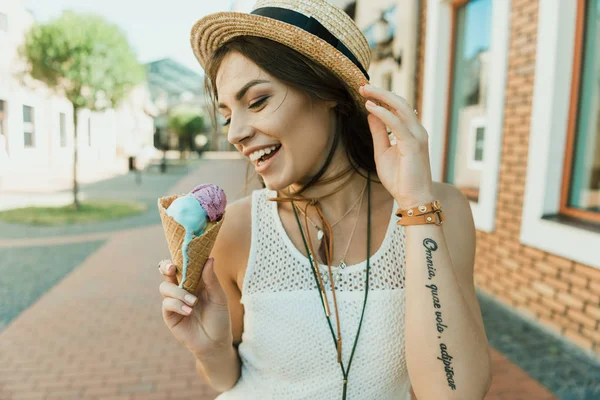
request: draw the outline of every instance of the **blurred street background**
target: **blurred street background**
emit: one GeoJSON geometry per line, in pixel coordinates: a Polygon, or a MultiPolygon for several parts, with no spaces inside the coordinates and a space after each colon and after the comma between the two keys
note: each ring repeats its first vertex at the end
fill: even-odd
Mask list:
{"type": "MultiPolygon", "coordinates": [[[[0,400],[35,399],[133,400],[138,399],[214,399],[216,395],[196,374],[193,357],[175,341],[162,321],[157,262],[169,256],[157,209],[158,197],[185,192],[200,182],[220,184],[231,203],[261,186],[251,167],[228,142],[223,121],[211,121],[202,72],[189,46],[189,29],[198,18],[217,11],[251,11],[255,1],[145,3],[89,0],[0,0],[0,400]],[[59,68],[44,68],[50,58],[59,68]]],[[[477,230],[475,282],[493,358],[493,385],[485,400],[600,400],[600,76],[600,0],[330,0],[356,21],[372,49],[371,82],[406,98],[414,107],[429,133],[433,179],[458,186],[470,201],[477,230]]]]}

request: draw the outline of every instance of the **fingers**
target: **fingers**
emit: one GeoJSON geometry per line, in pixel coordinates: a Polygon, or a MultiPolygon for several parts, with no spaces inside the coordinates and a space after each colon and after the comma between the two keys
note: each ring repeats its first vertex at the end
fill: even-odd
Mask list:
{"type": "Polygon", "coordinates": [[[427,133],[420,123],[413,109],[405,99],[389,91],[370,85],[361,87],[360,92],[366,99],[370,99],[374,106],[367,105],[367,109],[378,117],[388,126],[393,130],[398,140],[409,140],[407,133],[411,137],[419,140],[423,140],[427,139],[427,133]],[[402,132],[395,132],[397,130],[402,132]]]}
{"type": "Polygon", "coordinates": [[[169,282],[173,283],[177,285],[178,284],[176,274],[176,268],[174,264],[169,260],[163,260],[161,261],[160,261],[158,269],[163,276],[167,282],[169,282]]]}
{"type": "Polygon", "coordinates": [[[413,109],[409,107],[407,102],[402,97],[398,96],[391,92],[371,85],[366,85],[361,87],[360,92],[365,98],[370,99],[377,104],[386,108],[393,113],[400,112],[405,114],[407,108],[414,114],[413,109]]]}
{"type": "Polygon", "coordinates": [[[179,314],[184,316],[188,316],[192,312],[192,308],[180,300],[171,297],[167,297],[163,299],[163,312],[167,311],[170,312],[179,314]]]}
{"type": "Polygon", "coordinates": [[[390,128],[397,140],[402,145],[397,149],[401,150],[405,149],[412,150],[418,150],[418,142],[413,134],[401,120],[394,114],[383,107],[374,105],[371,101],[367,101],[367,109],[384,124],[390,128]]]}
{"type": "Polygon", "coordinates": [[[171,282],[164,281],[160,284],[159,289],[160,293],[162,294],[164,298],[171,298],[175,299],[192,307],[197,303],[197,297],[191,294],[184,289],[180,288],[175,284],[171,282]]]}
{"type": "Polygon", "coordinates": [[[370,115],[367,117],[373,139],[374,146],[375,156],[382,154],[386,151],[391,147],[390,139],[385,125],[381,120],[373,115],[370,115]]]}

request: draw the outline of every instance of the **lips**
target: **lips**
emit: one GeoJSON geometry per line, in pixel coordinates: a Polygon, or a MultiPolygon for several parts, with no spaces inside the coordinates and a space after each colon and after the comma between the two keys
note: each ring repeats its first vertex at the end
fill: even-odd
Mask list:
{"type": "Polygon", "coordinates": [[[269,153],[266,153],[262,156],[256,161],[257,165],[261,165],[271,158],[278,152],[281,147],[281,145],[277,145],[274,150],[269,151],[269,153]]]}
{"type": "Polygon", "coordinates": [[[255,172],[262,174],[269,168],[274,161],[275,158],[279,152],[279,151],[281,147],[280,144],[276,149],[269,154],[265,155],[258,159],[254,162],[255,166],[255,172]]]}

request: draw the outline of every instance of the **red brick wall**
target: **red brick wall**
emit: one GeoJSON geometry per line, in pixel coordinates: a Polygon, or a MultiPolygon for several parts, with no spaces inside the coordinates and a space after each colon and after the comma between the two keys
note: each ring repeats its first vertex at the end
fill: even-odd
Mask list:
{"type": "MultiPolygon", "coordinates": [[[[512,0],[511,29],[505,107],[505,114],[496,219],[496,230],[492,233],[477,231],[477,251],[475,273],[475,282],[479,288],[564,336],[579,346],[600,353],[600,270],[565,259],[549,253],[521,245],[519,240],[526,174],[535,70],[538,11],[538,0],[512,0]]],[[[423,48],[422,47],[417,70],[418,105],[422,100],[423,48]]],[[[424,22],[424,13],[420,18],[424,22]]]]}

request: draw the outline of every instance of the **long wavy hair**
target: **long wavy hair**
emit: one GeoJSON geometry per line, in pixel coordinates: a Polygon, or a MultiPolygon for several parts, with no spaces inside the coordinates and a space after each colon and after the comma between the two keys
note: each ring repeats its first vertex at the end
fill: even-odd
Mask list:
{"type": "Polygon", "coordinates": [[[252,61],[265,71],[287,85],[307,94],[310,98],[338,102],[335,108],[336,118],[336,125],[332,148],[323,166],[314,177],[295,194],[300,194],[316,183],[324,175],[331,163],[334,154],[341,141],[353,169],[366,178],[359,168],[371,173],[371,179],[377,176],[374,155],[373,141],[367,119],[367,113],[350,95],[346,83],[327,68],[287,46],[265,38],[250,36],[237,36],[221,46],[207,64],[205,79],[205,93],[209,95],[212,106],[210,115],[214,128],[218,130],[217,112],[218,95],[216,85],[217,73],[225,56],[231,52],[236,51],[252,61]]]}

